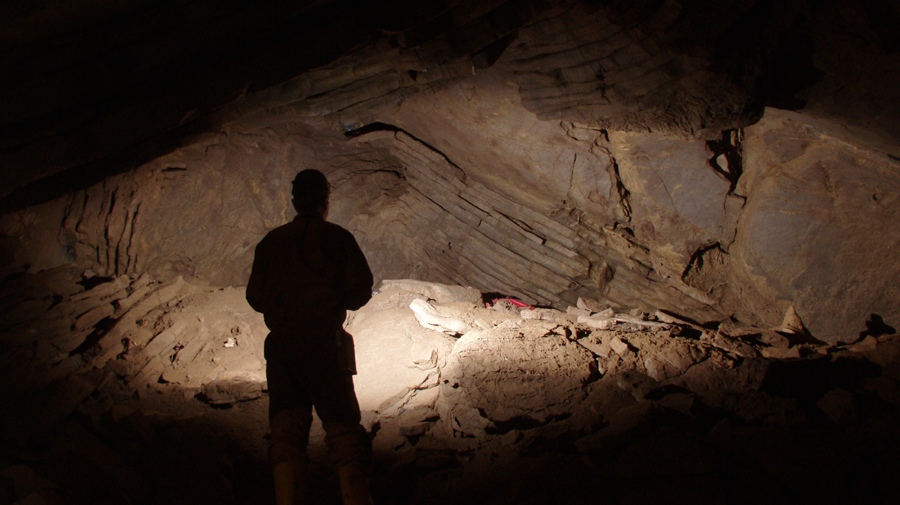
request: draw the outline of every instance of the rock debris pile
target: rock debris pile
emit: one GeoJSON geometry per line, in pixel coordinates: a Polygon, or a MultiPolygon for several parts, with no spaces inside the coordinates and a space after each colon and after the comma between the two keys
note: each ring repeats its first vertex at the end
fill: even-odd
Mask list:
{"type": "MultiPolygon", "coordinates": [[[[900,336],[871,332],[849,346],[817,343],[793,313],[776,329],[745,327],[729,321],[702,326],[665,312],[649,314],[584,299],[565,311],[529,307],[510,299],[486,300],[476,289],[410,280],[384,281],[368,305],[349,315],[346,325],[357,341],[357,393],[375,449],[374,494],[381,503],[645,503],[649,501],[715,503],[888,501],[898,497],[889,477],[899,469],[900,336]]],[[[3,433],[0,457],[0,504],[136,503],[266,503],[272,499],[265,452],[267,398],[262,343],[267,332],[260,316],[247,306],[241,289],[205,287],[179,278],[157,283],[146,276],[88,277],[70,267],[7,279],[2,286],[3,433]]],[[[339,503],[320,424],[314,426],[310,449],[319,503],[339,503]]]]}
{"type": "Polygon", "coordinates": [[[234,503],[241,491],[232,484],[235,461],[264,458],[265,405],[216,412],[210,408],[263,397],[265,371],[262,346],[265,329],[262,317],[247,306],[242,289],[207,287],[186,282],[180,277],[156,283],[146,275],[108,278],[65,267],[8,278],[2,285],[2,361],[3,401],[0,503],[207,503],[234,503]]]}
{"type": "Polygon", "coordinates": [[[360,359],[357,386],[373,430],[377,457],[385,463],[377,474],[382,496],[396,503],[457,503],[464,499],[487,503],[643,503],[651,501],[706,503],[813,500],[824,502],[896,496],[886,472],[900,462],[886,447],[897,448],[897,363],[900,341],[895,335],[867,335],[856,344],[837,346],[816,342],[791,310],[779,328],[752,328],[727,321],[704,327],[663,312],[648,314],[583,299],[566,310],[520,307],[502,298],[486,305],[473,289],[405,280],[385,281],[371,302],[351,317],[347,327],[356,337],[360,359]],[[392,383],[384,378],[404,376],[409,380],[392,383]]]}

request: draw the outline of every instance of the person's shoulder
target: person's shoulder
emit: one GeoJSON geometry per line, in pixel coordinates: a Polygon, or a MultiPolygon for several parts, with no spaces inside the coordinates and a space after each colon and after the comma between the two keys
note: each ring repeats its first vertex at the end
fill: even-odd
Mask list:
{"type": "Polygon", "coordinates": [[[267,234],[267,236],[273,235],[277,236],[278,235],[288,234],[293,232],[291,231],[297,228],[297,221],[293,220],[279,226],[271,230],[267,234]]]}
{"type": "Polygon", "coordinates": [[[268,231],[259,243],[261,245],[273,242],[277,242],[293,234],[296,227],[296,222],[291,221],[268,231]]]}
{"type": "Polygon", "coordinates": [[[334,252],[351,250],[359,247],[356,238],[350,231],[339,225],[331,222],[324,221],[321,236],[326,243],[330,244],[329,248],[334,250],[334,252]]]}
{"type": "Polygon", "coordinates": [[[343,227],[335,223],[323,221],[323,229],[328,233],[332,235],[337,237],[348,238],[353,238],[352,233],[343,227]]]}
{"type": "Polygon", "coordinates": [[[349,233],[345,228],[338,224],[333,222],[322,220],[322,226],[330,232],[337,233],[349,233]]]}

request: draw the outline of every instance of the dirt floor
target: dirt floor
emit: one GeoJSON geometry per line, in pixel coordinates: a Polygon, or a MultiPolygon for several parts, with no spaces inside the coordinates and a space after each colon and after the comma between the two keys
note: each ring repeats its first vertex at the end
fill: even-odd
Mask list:
{"type": "MultiPolygon", "coordinates": [[[[372,492],[378,504],[446,503],[896,503],[900,497],[892,478],[900,469],[900,336],[874,331],[850,346],[829,346],[815,342],[798,321],[777,329],[746,328],[729,321],[706,327],[666,314],[596,306],[587,300],[565,311],[518,306],[509,300],[483,302],[477,290],[405,280],[386,282],[368,305],[348,318],[347,329],[355,336],[358,371],[356,381],[364,422],[373,439],[372,492]]],[[[60,270],[4,285],[3,374],[3,436],[0,445],[0,504],[272,504],[274,500],[267,455],[267,397],[262,343],[267,333],[260,316],[247,306],[241,289],[207,287],[177,279],[161,284],[145,278],[98,279],[88,283],[79,272],[60,270]]],[[[338,484],[318,421],[311,435],[310,503],[340,503],[338,484]]]]}

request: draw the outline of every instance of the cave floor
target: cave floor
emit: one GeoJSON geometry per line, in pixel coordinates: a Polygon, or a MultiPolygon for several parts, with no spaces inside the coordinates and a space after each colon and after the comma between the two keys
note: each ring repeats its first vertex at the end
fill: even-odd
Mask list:
{"type": "MultiPolygon", "coordinates": [[[[372,494],[379,504],[710,503],[899,503],[900,491],[892,478],[900,471],[900,335],[871,335],[851,346],[826,346],[797,343],[777,332],[765,331],[747,336],[724,324],[714,332],[685,323],[625,314],[587,320],[606,329],[586,327],[571,314],[545,309],[523,311],[472,304],[468,289],[398,280],[351,317],[347,327],[356,338],[359,375],[355,378],[365,426],[373,438],[372,494]],[[452,336],[441,324],[462,328],[452,336]]],[[[8,314],[38,307],[3,335],[3,431],[0,440],[0,505],[63,504],[274,504],[267,454],[267,394],[264,381],[261,319],[246,306],[241,290],[191,286],[180,279],[142,290],[147,280],[120,278],[83,290],[64,282],[53,302],[24,301],[8,314]],[[30,336],[55,329],[59,333],[45,345],[30,336]],[[130,309],[113,312],[105,306],[111,297],[130,309]]],[[[340,504],[337,479],[317,420],[310,435],[309,503],[340,504]]]]}
{"type": "MultiPolygon", "coordinates": [[[[900,469],[900,417],[895,410],[873,406],[851,425],[839,426],[820,420],[787,426],[784,420],[758,424],[743,422],[734,416],[695,404],[691,415],[678,411],[677,404],[686,400],[675,394],[656,400],[649,400],[631,412],[639,419],[604,449],[579,450],[576,434],[562,423],[529,430],[512,430],[492,442],[467,445],[465,440],[411,439],[400,436],[394,440],[398,451],[375,450],[371,487],[377,504],[435,503],[791,503],[893,503],[898,494],[893,478],[900,469]]],[[[7,448],[4,459],[32,460],[32,467],[49,482],[59,503],[112,503],[189,504],[213,503],[274,504],[270,470],[266,460],[266,397],[221,408],[212,407],[171,388],[161,388],[142,397],[112,395],[85,402],[45,448],[33,447],[25,453],[7,448]],[[101,407],[107,400],[115,402],[111,410],[101,407]]],[[[340,504],[337,480],[324,443],[324,433],[317,418],[310,439],[309,503],[340,504]]],[[[600,382],[596,387],[618,387],[600,382]]]]}

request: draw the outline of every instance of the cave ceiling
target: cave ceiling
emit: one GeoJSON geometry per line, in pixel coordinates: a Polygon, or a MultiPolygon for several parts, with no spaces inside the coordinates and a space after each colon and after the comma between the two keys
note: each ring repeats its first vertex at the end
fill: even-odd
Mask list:
{"type": "Polygon", "coordinates": [[[894,234],[882,232],[896,224],[900,151],[898,2],[605,0],[385,1],[49,1],[0,6],[0,212],[26,212],[2,223],[4,235],[25,244],[4,255],[33,269],[73,258],[105,274],[193,275],[222,286],[244,283],[255,241],[289,213],[283,187],[299,165],[320,167],[340,184],[333,218],[356,234],[379,276],[425,278],[514,294],[533,303],[563,306],[585,296],[649,310],[662,308],[702,322],[736,316],[749,324],[777,324],[792,305],[814,332],[831,340],[849,339],[871,313],[900,318],[894,234]],[[24,258],[42,218],[64,252],[24,258]],[[26,210],[60,198],[69,199],[41,215],[26,210]],[[861,262],[871,268],[865,276],[844,268],[861,262]],[[196,240],[197,232],[214,226],[222,233],[196,240]]]}
{"type": "Polygon", "coordinates": [[[250,113],[279,108],[329,116],[344,130],[358,129],[401,101],[493,66],[503,54],[523,106],[541,119],[578,122],[602,128],[646,130],[704,137],[755,122],[766,106],[805,111],[812,117],[834,120],[858,139],[898,157],[897,45],[897,2],[737,1],[435,1],[392,0],[378,3],[342,1],[115,2],[99,0],[79,2],[42,1],[7,5],[0,12],[0,51],[2,206],[6,209],[21,207],[136,166],[250,113]]]}

